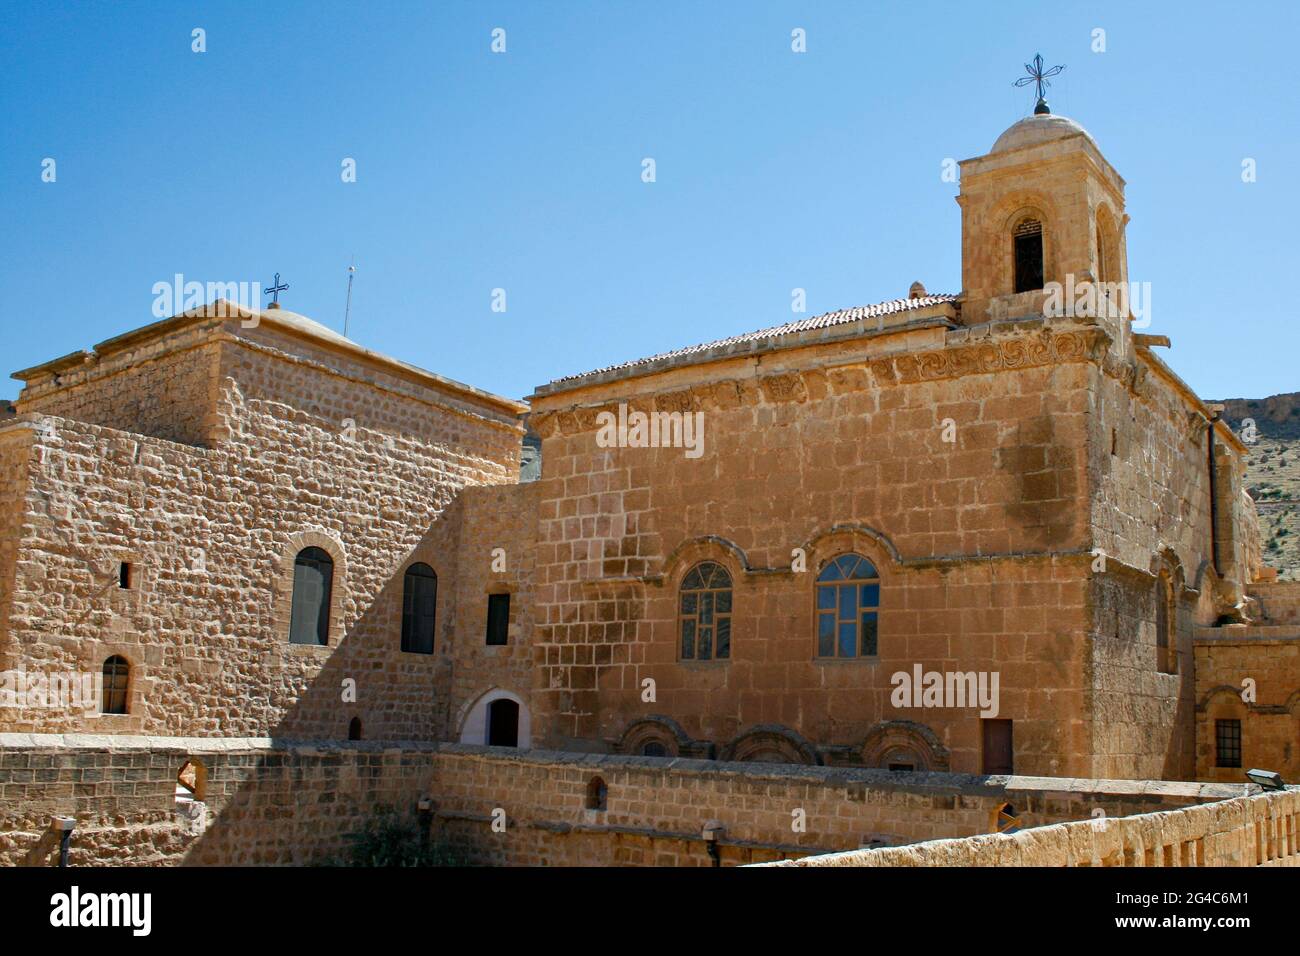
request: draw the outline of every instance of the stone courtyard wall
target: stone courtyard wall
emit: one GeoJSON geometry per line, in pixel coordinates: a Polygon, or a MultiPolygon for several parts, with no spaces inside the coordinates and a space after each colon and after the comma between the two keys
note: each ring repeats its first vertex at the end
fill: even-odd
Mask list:
{"type": "Polygon", "coordinates": [[[323,864],[347,853],[348,835],[361,829],[381,806],[420,824],[469,863],[498,865],[710,865],[702,833],[705,823],[721,824],[721,861],[729,865],[856,848],[874,841],[893,844],[990,832],[999,808],[1012,803],[1023,827],[1184,807],[1239,795],[1241,786],[922,774],[533,751],[525,753],[459,745],[322,742],[291,743],[260,739],[159,738],[0,734],[0,864],[47,865],[56,847],[47,831],[53,815],[76,818],[71,865],[323,864]],[[187,759],[203,764],[199,803],[176,799],[176,776],[187,759]],[[604,784],[604,809],[588,808],[597,776],[604,784]],[[432,801],[426,816],[418,812],[421,798],[432,801]],[[494,817],[504,821],[504,831],[493,830],[494,817]]]}

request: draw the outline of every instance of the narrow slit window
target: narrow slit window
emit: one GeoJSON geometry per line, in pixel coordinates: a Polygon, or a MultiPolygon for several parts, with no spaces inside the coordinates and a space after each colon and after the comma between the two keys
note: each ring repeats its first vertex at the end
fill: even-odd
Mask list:
{"type": "Polygon", "coordinates": [[[488,606],[486,644],[490,646],[505,646],[508,642],[508,633],[510,598],[509,593],[501,593],[488,595],[488,606]]]}

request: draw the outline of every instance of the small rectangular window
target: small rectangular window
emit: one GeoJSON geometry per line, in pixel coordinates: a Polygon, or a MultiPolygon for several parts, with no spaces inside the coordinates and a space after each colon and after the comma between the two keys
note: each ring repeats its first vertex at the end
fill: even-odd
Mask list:
{"type": "Polygon", "coordinates": [[[130,562],[121,562],[119,566],[119,589],[130,589],[132,585],[132,570],[130,562]]]}
{"type": "Polygon", "coordinates": [[[500,594],[489,594],[488,599],[488,606],[486,644],[500,646],[508,644],[508,629],[510,596],[507,592],[500,594]]]}
{"type": "Polygon", "coordinates": [[[1237,719],[1219,719],[1215,721],[1216,741],[1216,766],[1223,768],[1238,768],[1242,767],[1241,736],[1241,721],[1237,719]]]}

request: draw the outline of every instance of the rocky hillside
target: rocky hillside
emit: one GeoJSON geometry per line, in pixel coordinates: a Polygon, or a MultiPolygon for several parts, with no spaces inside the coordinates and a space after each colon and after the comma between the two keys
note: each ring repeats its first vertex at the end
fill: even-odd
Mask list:
{"type": "Polygon", "coordinates": [[[1289,393],[1258,400],[1232,399],[1223,401],[1225,408],[1224,417],[1238,434],[1242,435],[1243,419],[1253,419],[1257,438],[1251,449],[1247,467],[1247,488],[1256,502],[1260,517],[1265,565],[1279,568],[1281,580],[1300,580],[1300,393],[1289,393]]]}

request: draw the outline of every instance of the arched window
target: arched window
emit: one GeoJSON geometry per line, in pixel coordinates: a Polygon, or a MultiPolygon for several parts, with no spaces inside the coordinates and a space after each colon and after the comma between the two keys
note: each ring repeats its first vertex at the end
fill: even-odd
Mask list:
{"type": "Polygon", "coordinates": [[[1017,293],[1042,289],[1044,284],[1043,230],[1041,221],[1033,218],[1024,218],[1013,231],[1014,278],[1014,291],[1017,293]]]}
{"type": "Polygon", "coordinates": [[[1176,607],[1174,603],[1173,588],[1168,574],[1162,570],[1157,577],[1156,588],[1156,640],[1157,670],[1166,673],[1174,673],[1176,669],[1177,654],[1176,637],[1176,607]]]}
{"type": "Polygon", "coordinates": [[[1095,236],[1097,248],[1097,262],[1096,277],[1099,282],[1118,282],[1120,278],[1118,243],[1118,229],[1108,207],[1100,205],[1095,216],[1095,236]]]}
{"type": "Polygon", "coordinates": [[[128,700],[130,665],[124,657],[114,654],[105,660],[102,671],[102,689],[101,712],[105,714],[128,714],[128,700]]]}
{"type": "Polygon", "coordinates": [[[416,563],[407,569],[404,577],[402,630],[401,635],[401,651],[431,655],[434,649],[435,620],[437,587],[437,576],[431,567],[423,563],[416,563]]]}
{"type": "Polygon", "coordinates": [[[195,758],[189,758],[184,762],[177,775],[177,785],[175,789],[175,797],[178,804],[187,801],[204,801],[206,797],[207,771],[205,766],[195,758]]]}
{"type": "Polygon", "coordinates": [[[730,658],[730,648],[732,600],[732,581],[726,569],[714,562],[703,562],[692,568],[683,579],[680,590],[679,625],[681,659],[701,661],[730,658]]]}
{"type": "Polygon", "coordinates": [[[328,644],[333,562],[328,553],[317,547],[308,547],[299,552],[295,560],[290,629],[290,643],[324,645],[328,644]]]}
{"type": "Polygon", "coordinates": [[[590,780],[586,790],[585,809],[603,811],[607,809],[607,800],[608,790],[607,786],[601,777],[597,776],[590,780]]]}
{"type": "Polygon", "coordinates": [[[644,744],[641,749],[641,755],[656,757],[667,757],[667,749],[663,743],[656,741],[649,741],[644,744]]]}
{"type": "Polygon", "coordinates": [[[360,717],[354,716],[349,723],[348,738],[351,741],[358,741],[362,739],[362,723],[360,717]]]}
{"type": "Polygon", "coordinates": [[[880,582],[876,569],[865,557],[850,553],[841,555],[829,562],[817,577],[817,656],[823,658],[847,658],[875,656],[878,651],[878,614],[880,599],[880,582]]]}
{"type": "Polygon", "coordinates": [[[498,698],[488,704],[487,719],[488,729],[487,744],[491,746],[517,747],[519,734],[519,703],[507,698],[498,698]]]}

